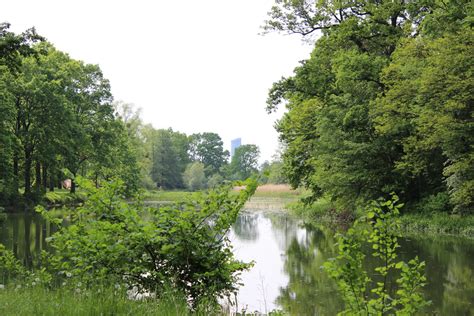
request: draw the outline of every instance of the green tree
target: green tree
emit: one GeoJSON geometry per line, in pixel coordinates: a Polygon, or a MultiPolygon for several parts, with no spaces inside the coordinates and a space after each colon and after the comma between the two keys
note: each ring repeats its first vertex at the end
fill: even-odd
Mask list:
{"type": "Polygon", "coordinates": [[[36,33],[33,27],[18,35],[9,31],[10,24],[6,23],[0,23],[0,111],[2,114],[0,120],[0,203],[8,203],[16,201],[18,197],[19,179],[18,172],[19,166],[13,162],[18,161],[17,144],[17,140],[14,133],[15,118],[16,114],[15,101],[15,97],[12,88],[12,84],[16,80],[22,64],[22,60],[26,57],[36,55],[37,52],[32,47],[33,44],[44,39],[36,33]]]}
{"type": "Polygon", "coordinates": [[[419,312],[430,303],[424,299],[421,291],[426,284],[426,278],[424,274],[425,263],[419,261],[417,257],[407,263],[403,261],[397,261],[397,250],[400,246],[398,242],[400,224],[397,218],[400,208],[404,205],[398,203],[398,197],[393,195],[391,200],[386,201],[382,199],[377,201],[373,201],[367,211],[366,216],[355,222],[345,235],[340,235],[338,243],[339,251],[337,258],[325,262],[324,267],[332,278],[336,281],[345,303],[345,309],[340,315],[413,315],[419,312]],[[379,266],[374,267],[374,274],[365,267],[364,260],[363,244],[368,241],[374,258],[379,259],[379,266]],[[400,274],[394,285],[389,275],[397,274],[398,269],[400,274]],[[372,278],[376,273],[378,278],[375,283],[372,278]],[[363,222],[367,220],[370,222],[370,226],[363,222]]]}
{"type": "Polygon", "coordinates": [[[244,180],[248,178],[254,174],[258,172],[258,161],[260,153],[259,149],[256,145],[251,144],[240,146],[236,149],[229,166],[230,175],[233,179],[240,180],[244,180]]]}
{"type": "MultiPolygon", "coordinates": [[[[472,174],[467,171],[472,165],[472,140],[468,135],[473,134],[467,119],[469,99],[464,92],[469,90],[468,72],[473,68],[468,61],[471,54],[469,50],[470,14],[472,7],[468,1],[432,1],[402,2],[384,1],[373,2],[361,1],[343,2],[337,1],[284,0],[276,2],[264,27],[266,31],[274,30],[305,35],[320,34],[310,58],[295,69],[294,76],[276,82],[270,91],[267,110],[271,111],[284,102],[289,110],[276,125],[285,146],[283,157],[285,173],[293,186],[305,186],[311,189],[315,198],[325,192],[345,207],[352,207],[393,191],[400,192],[405,200],[414,201],[443,190],[447,181],[454,202],[458,205],[472,192],[472,174]],[[446,89],[435,111],[439,111],[441,103],[446,111],[456,112],[455,119],[446,124],[446,116],[439,116],[438,133],[427,132],[432,123],[413,124],[413,116],[392,117],[392,111],[418,116],[417,109],[409,105],[419,101],[436,103],[437,95],[417,93],[417,72],[424,73],[424,81],[434,85],[439,94],[443,86],[448,85],[455,90],[446,89]],[[417,51],[419,63],[415,66],[402,51],[408,42],[417,43],[441,36],[445,32],[449,32],[457,39],[453,42],[460,50],[457,56],[451,51],[438,49],[440,56],[446,55],[456,57],[458,62],[449,70],[440,60],[417,51]],[[428,134],[427,141],[438,144],[425,151],[409,150],[409,146],[421,148],[417,141],[428,134]],[[439,80],[446,71],[457,79],[439,80]],[[394,81],[401,77],[405,78],[397,90],[394,81]],[[460,97],[451,98],[451,91],[460,91],[460,97]],[[450,149],[457,152],[446,160],[446,154],[450,149]],[[464,37],[460,35],[460,28],[465,28],[464,37]],[[403,72],[397,74],[396,63],[403,72]],[[426,130],[419,134],[421,125],[426,130]],[[458,67],[466,67],[457,73],[458,67]],[[448,110],[451,105],[458,108],[448,110]]],[[[426,119],[431,117],[428,111],[424,111],[426,119]]],[[[470,208],[468,199],[463,209],[470,208]]],[[[450,47],[446,39],[443,47],[450,47]]]]}
{"type": "Polygon", "coordinates": [[[188,139],[186,135],[178,132],[175,132],[171,129],[161,129],[153,132],[152,145],[152,163],[151,177],[158,187],[166,189],[182,188],[183,187],[182,175],[189,161],[188,153],[188,139]]]}
{"type": "Polygon", "coordinates": [[[202,162],[205,166],[205,172],[207,177],[211,176],[212,174],[219,173],[221,169],[227,162],[229,156],[229,152],[223,149],[223,142],[221,138],[218,134],[206,132],[207,133],[202,133],[192,134],[190,137],[189,152],[191,160],[202,162]]]}
{"type": "Polygon", "coordinates": [[[184,184],[186,188],[192,191],[203,189],[206,187],[207,181],[205,174],[205,169],[203,164],[199,162],[195,162],[187,165],[185,172],[184,170],[183,178],[184,184]]]}
{"type": "Polygon", "coordinates": [[[387,88],[385,94],[377,100],[377,106],[372,111],[377,118],[376,127],[380,134],[397,140],[403,147],[403,155],[395,162],[395,166],[405,177],[417,179],[426,194],[435,194],[448,190],[456,211],[470,213],[474,212],[474,155],[472,147],[474,143],[474,131],[472,101],[472,93],[474,86],[472,75],[474,65],[472,61],[474,33],[471,28],[462,28],[453,34],[449,33],[435,39],[426,38],[409,39],[402,44],[394,54],[392,63],[384,70],[383,81],[387,88]]]}
{"type": "MultiPolygon", "coordinates": [[[[256,188],[256,183],[248,183],[247,188],[237,196],[229,196],[230,187],[210,192],[197,201],[182,204],[156,208],[146,208],[139,202],[132,204],[122,199],[124,182],[118,181],[104,184],[99,190],[93,184],[84,181],[80,183],[90,195],[84,206],[79,207],[74,213],[69,224],[61,227],[52,237],[52,245],[55,250],[51,257],[50,264],[51,271],[54,276],[66,273],[74,280],[80,281],[87,286],[99,284],[119,284],[137,288],[141,292],[155,293],[158,297],[163,294],[170,288],[179,290],[195,308],[202,302],[217,304],[217,298],[231,295],[236,292],[240,273],[250,266],[234,258],[227,235],[240,210],[256,188]],[[147,218],[142,217],[144,211],[148,213],[147,218]]],[[[43,214],[47,215],[46,211],[42,210],[43,214]]]]}

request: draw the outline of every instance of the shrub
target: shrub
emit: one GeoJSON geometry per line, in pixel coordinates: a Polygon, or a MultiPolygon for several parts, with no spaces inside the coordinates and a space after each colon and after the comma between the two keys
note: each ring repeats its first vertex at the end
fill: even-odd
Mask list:
{"type": "Polygon", "coordinates": [[[168,288],[175,289],[183,293],[194,306],[198,306],[202,300],[217,303],[217,298],[231,295],[235,292],[240,273],[250,266],[234,259],[226,233],[246,201],[255,190],[255,183],[251,183],[237,196],[229,196],[229,188],[221,188],[210,192],[197,201],[156,208],[147,208],[141,202],[129,203],[123,199],[123,183],[119,179],[97,189],[90,183],[81,180],[81,187],[90,194],[85,204],[77,209],[71,223],[63,227],[51,237],[51,244],[55,251],[50,262],[52,269],[61,275],[67,275],[89,285],[97,283],[123,283],[139,292],[154,293],[158,296],[168,288]]]}
{"type": "Polygon", "coordinates": [[[365,216],[355,222],[345,235],[339,235],[338,240],[339,253],[337,257],[325,263],[324,267],[330,275],[336,282],[346,304],[345,309],[341,314],[346,315],[411,315],[415,314],[428,304],[422,296],[421,291],[426,281],[423,271],[425,263],[419,261],[417,257],[407,263],[401,261],[397,262],[397,256],[396,251],[400,246],[397,241],[399,236],[397,234],[400,225],[396,218],[402,205],[398,203],[398,197],[394,195],[390,201],[379,200],[372,202],[365,216]],[[369,273],[364,265],[365,254],[362,250],[366,241],[368,241],[374,257],[379,259],[380,265],[374,268],[373,272],[369,273]],[[396,275],[400,274],[395,284],[390,284],[390,275],[396,275]],[[371,275],[377,275],[377,280],[373,280],[371,275]],[[397,286],[396,290],[390,290],[397,286]]]}
{"type": "Polygon", "coordinates": [[[432,195],[422,199],[417,203],[415,207],[415,211],[420,213],[427,214],[442,213],[446,213],[451,212],[453,208],[450,202],[450,198],[448,192],[440,192],[440,193],[432,195]]]}

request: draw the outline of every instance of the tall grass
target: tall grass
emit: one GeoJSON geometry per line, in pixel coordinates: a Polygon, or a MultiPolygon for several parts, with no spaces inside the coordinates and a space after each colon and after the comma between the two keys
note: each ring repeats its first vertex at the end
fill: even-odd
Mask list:
{"type": "Polygon", "coordinates": [[[417,213],[413,214],[404,214],[400,217],[402,229],[408,233],[413,233],[417,234],[421,233],[431,235],[458,235],[471,238],[474,238],[474,216],[472,215],[461,216],[457,215],[452,215],[445,213],[440,213],[424,214],[417,213]]]}
{"type": "Polygon", "coordinates": [[[7,288],[0,289],[0,315],[8,316],[37,315],[108,315],[206,315],[210,314],[205,308],[193,313],[189,309],[185,301],[180,295],[168,295],[161,299],[152,299],[134,300],[130,299],[124,290],[117,290],[113,288],[99,288],[88,290],[71,289],[51,290],[40,287],[24,288],[7,288]]]}

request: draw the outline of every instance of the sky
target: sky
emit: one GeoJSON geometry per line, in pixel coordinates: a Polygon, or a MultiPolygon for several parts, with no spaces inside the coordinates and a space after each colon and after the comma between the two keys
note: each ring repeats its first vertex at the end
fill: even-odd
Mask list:
{"type": "Polygon", "coordinates": [[[17,33],[34,26],[39,34],[75,59],[100,66],[106,78],[110,80],[114,100],[133,104],[141,109],[142,119],[156,128],[168,128],[188,134],[203,132],[212,132],[220,134],[226,149],[230,150],[230,140],[240,137],[243,144],[256,144],[261,150],[260,162],[271,159],[278,147],[278,135],[274,128],[275,121],[282,116],[283,109],[270,115],[265,110],[265,103],[271,84],[284,76],[290,76],[300,61],[308,58],[312,48],[298,37],[274,33],[263,36],[259,34],[274,0],[183,0],[177,1],[151,0],[119,1],[105,0],[83,0],[79,1],[55,0],[3,0],[1,5],[0,22],[11,22],[11,30],[17,33]]]}

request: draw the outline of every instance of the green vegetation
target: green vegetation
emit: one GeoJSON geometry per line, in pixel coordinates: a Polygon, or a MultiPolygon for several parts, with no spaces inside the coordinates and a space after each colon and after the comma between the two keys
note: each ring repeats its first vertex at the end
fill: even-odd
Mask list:
{"type": "Polygon", "coordinates": [[[258,162],[259,150],[256,145],[243,145],[229,163],[229,153],[223,147],[223,142],[218,134],[208,132],[189,135],[168,129],[156,129],[142,122],[139,111],[131,104],[113,101],[109,82],[103,75],[99,66],[86,64],[71,57],[47,42],[32,29],[18,35],[10,32],[8,23],[1,23],[0,28],[0,119],[0,205],[8,206],[22,204],[30,206],[44,202],[55,205],[82,202],[83,196],[75,195],[77,188],[76,176],[91,179],[97,187],[113,178],[120,178],[126,184],[128,198],[134,196],[140,188],[167,190],[188,189],[193,191],[216,187],[228,180],[245,180],[251,176],[258,178],[258,162]],[[60,191],[64,186],[72,195],[60,191]]]}
{"type": "MultiPolygon", "coordinates": [[[[176,294],[167,296],[160,300],[149,299],[139,300],[133,300],[129,298],[126,292],[123,288],[105,287],[101,288],[97,286],[93,289],[69,288],[62,288],[59,290],[53,290],[42,287],[30,287],[12,288],[8,287],[0,290],[0,314],[8,316],[49,315],[47,316],[60,315],[79,315],[83,316],[94,315],[186,315],[191,314],[187,306],[185,299],[176,294]]],[[[196,315],[206,315],[206,312],[197,312],[196,315]]]]}
{"type": "Polygon", "coordinates": [[[76,187],[75,176],[82,173],[93,179],[97,185],[113,176],[119,176],[127,183],[127,191],[131,194],[138,188],[137,165],[124,123],[115,116],[109,82],[104,78],[98,65],[91,65],[72,59],[66,54],[55,49],[52,44],[46,42],[32,30],[16,35],[8,31],[9,25],[3,22],[0,26],[0,47],[2,47],[0,58],[0,98],[1,102],[0,135],[1,142],[0,159],[0,204],[14,204],[20,200],[20,186],[23,192],[23,199],[27,202],[38,202],[48,188],[51,192],[57,187],[61,187],[61,181],[69,177],[71,181],[70,192],[75,193],[76,187]]]}
{"type": "MultiPolygon", "coordinates": [[[[43,253],[41,268],[29,270],[0,244],[0,283],[11,291],[16,287],[40,287],[31,291],[32,296],[43,295],[48,288],[58,301],[72,299],[70,289],[82,293],[78,307],[87,309],[94,308],[94,304],[104,299],[104,305],[113,304],[114,296],[107,299],[97,290],[101,287],[106,291],[117,288],[131,290],[138,295],[153,295],[155,304],[136,304],[145,311],[149,308],[168,308],[169,293],[178,293],[178,304],[170,307],[196,311],[205,306],[208,313],[219,309],[218,299],[232,296],[236,291],[240,273],[251,265],[234,259],[226,233],[234,222],[240,210],[256,188],[256,182],[246,182],[246,189],[230,196],[230,187],[224,187],[209,192],[196,199],[159,207],[147,207],[139,200],[129,202],[125,201],[126,187],[120,179],[107,183],[97,190],[94,183],[78,177],[77,181],[88,194],[86,202],[69,214],[67,224],[40,206],[36,210],[60,228],[48,239],[53,251],[43,253]]],[[[118,291],[118,303],[125,303],[124,292],[118,291]]],[[[46,311],[52,306],[45,304],[46,311]]],[[[33,306],[44,303],[36,302],[33,306]]]]}
{"type": "Polygon", "coordinates": [[[338,255],[334,260],[330,260],[325,263],[324,267],[332,278],[336,281],[345,303],[345,310],[339,315],[413,315],[419,312],[430,303],[423,298],[421,290],[426,285],[426,278],[424,274],[425,263],[419,261],[417,257],[407,263],[403,261],[397,261],[397,250],[400,246],[398,242],[400,224],[397,218],[400,209],[403,205],[398,203],[398,197],[393,195],[391,200],[386,201],[382,200],[373,201],[365,216],[355,222],[346,234],[338,236],[338,255]],[[379,259],[377,266],[373,268],[373,272],[368,270],[364,263],[365,255],[363,251],[363,246],[367,241],[370,246],[373,257],[379,259]],[[393,274],[398,275],[397,279],[393,282],[393,274]]]}
{"type": "Polygon", "coordinates": [[[442,235],[457,235],[472,238],[474,238],[474,215],[465,216],[453,215],[443,213],[439,214],[434,213],[430,215],[422,214],[406,214],[400,217],[400,229],[408,234],[442,235]]]}
{"type": "Polygon", "coordinates": [[[144,201],[156,201],[173,202],[188,201],[192,200],[200,195],[200,192],[178,191],[162,191],[152,190],[148,190],[144,192],[143,197],[142,197],[144,201]]]}
{"type": "Polygon", "coordinates": [[[258,158],[260,154],[260,151],[256,145],[242,145],[236,149],[234,155],[228,168],[228,173],[233,180],[244,180],[258,173],[258,158]]]}
{"type": "Polygon", "coordinates": [[[415,210],[414,205],[424,202],[444,204],[442,212],[466,215],[474,213],[474,160],[473,147],[474,133],[472,95],[474,89],[473,72],[473,45],[472,16],[474,7],[471,1],[337,1],[287,0],[275,2],[264,27],[265,31],[279,31],[291,34],[302,34],[308,40],[317,38],[311,57],[296,68],[292,77],[282,79],[274,84],[269,94],[267,110],[272,111],[283,103],[288,111],[276,125],[285,149],[283,155],[284,169],[293,187],[305,187],[311,190],[314,201],[323,196],[332,202],[338,210],[351,212],[365,205],[370,200],[396,192],[411,206],[403,212],[415,210]]]}

